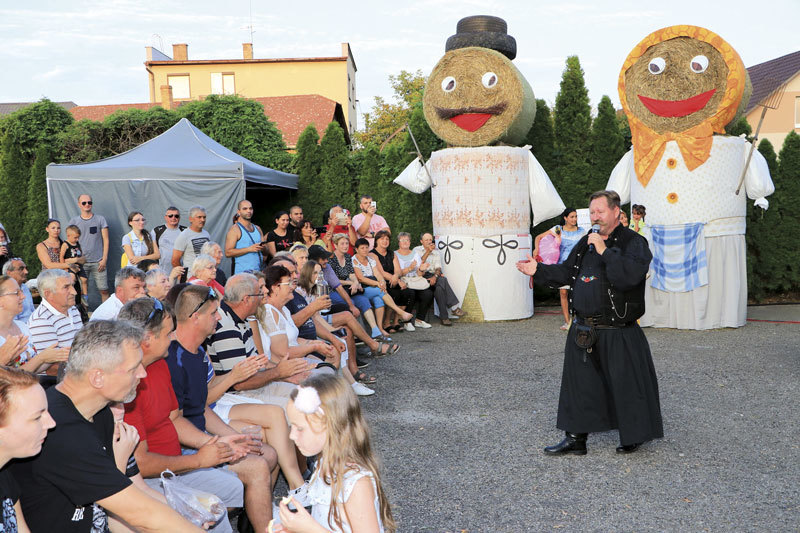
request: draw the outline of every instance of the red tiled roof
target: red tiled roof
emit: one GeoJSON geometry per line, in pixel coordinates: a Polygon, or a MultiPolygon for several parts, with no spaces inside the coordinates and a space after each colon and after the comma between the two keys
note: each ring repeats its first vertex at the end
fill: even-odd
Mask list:
{"type": "Polygon", "coordinates": [[[752,66],[747,69],[750,77],[753,88],[753,92],[745,112],[748,113],[771,94],[780,85],[795,76],[800,70],[800,50],[769,61],[752,66]]]}
{"type": "MultiPolygon", "coordinates": [[[[323,96],[313,94],[303,95],[251,98],[264,106],[265,114],[277,127],[282,133],[284,141],[289,148],[294,148],[301,133],[308,125],[313,123],[321,137],[330,122],[337,121],[344,130],[345,140],[349,144],[350,140],[343,112],[340,104],[323,96]]],[[[100,121],[117,111],[135,108],[145,110],[161,105],[157,103],[135,103],[133,104],[99,105],[91,106],[77,106],[69,109],[76,120],[86,119],[100,121]]],[[[176,102],[176,106],[181,104],[176,102]]]]}
{"type": "Polygon", "coordinates": [[[102,121],[108,116],[119,110],[136,109],[146,110],[151,108],[160,106],[160,103],[135,103],[131,104],[96,105],[92,106],[77,106],[68,110],[73,114],[75,120],[87,119],[95,121],[102,121]]]}
{"type": "Polygon", "coordinates": [[[264,106],[266,116],[274,122],[283,135],[284,140],[288,147],[294,148],[300,135],[307,126],[313,123],[321,137],[330,122],[338,120],[345,133],[345,139],[349,144],[349,137],[340,104],[323,96],[312,94],[304,95],[252,98],[264,106]]]}

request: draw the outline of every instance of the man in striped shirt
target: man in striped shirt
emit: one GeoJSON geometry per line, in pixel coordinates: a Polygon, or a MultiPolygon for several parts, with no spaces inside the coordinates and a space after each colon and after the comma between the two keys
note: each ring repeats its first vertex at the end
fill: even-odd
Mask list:
{"type": "Polygon", "coordinates": [[[53,346],[64,347],[70,347],[75,335],[83,326],[80,314],[75,304],[76,291],[73,286],[71,274],[64,270],[58,269],[46,269],[41,272],[37,278],[37,286],[42,299],[41,303],[31,315],[28,322],[28,326],[31,334],[30,340],[37,352],[53,346]]]}

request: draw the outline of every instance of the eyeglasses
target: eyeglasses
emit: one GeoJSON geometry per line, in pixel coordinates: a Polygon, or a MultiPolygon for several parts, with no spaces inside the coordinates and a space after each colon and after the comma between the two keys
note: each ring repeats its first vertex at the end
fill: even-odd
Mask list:
{"type": "Polygon", "coordinates": [[[82,204],[80,205],[93,205],[93,202],[91,201],[84,201],[80,203],[82,204]]]}
{"type": "Polygon", "coordinates": [[[166,214],[165,216],[168,218],[180,218],[180,214],[166,214]]]}
{"type": "Polygon", "coordinates": [[[133,219],[130,221],[135,222],[146,222],[146,219],[144,218],[140,218],[142,219],[133,219]]]}
{"type": "Polygon", "coordinates": [[[297,286],[297,281],[295,280],[293,280],[289,282],[282,282],[277,284],[277,285],[282,286],[288,285],[291,286],[297,286]]]}
{"type": "Polygon", "coordinates": [[[205,297],[190,314],[189,317],[190,317],[199,311],[206,302],[217,299],[217,296],[213,288],[209,287],[209,290],[205,297]]]}
{"type": "Polygon", "coordinates": [[[260,293],[248,294],[244,296],[246,297],[259,297],[259,298],[263,297],[263,294],[259,292],[260,293]]]}
{"type": "Polygon", "coordinates": [[[4,293],[0,293],[0,297],[4,296],[13,295],[18,297],[22,292],[22,290],[21,289],[17,289],[16,291],[4,293]]]}
{"type": "Polygon", "coordinates": [[[144,328],[146,329],[147,327],[155,317],[158,312],[163,320],[164,309],[161,301],[153,297],[153,309],[148,316],[147,320],[145,321],[144,328]]]}

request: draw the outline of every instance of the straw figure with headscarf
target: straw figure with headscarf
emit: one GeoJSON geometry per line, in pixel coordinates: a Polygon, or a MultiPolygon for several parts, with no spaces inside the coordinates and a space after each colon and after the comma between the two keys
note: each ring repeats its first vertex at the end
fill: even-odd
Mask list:
{"type": "Polygon", "coordinates": [[[531,252],[531,209],[534,225],[559,214],[564,205],[546,173],[527,146],[519,147],[533,124],[536,106],[532,88],[511,61],[516,55],[516,40],[508,34],[506,22],[496,17],[474,16],[459,20],[456,34],[447,39],[446,52],[427,79],[423,100],[424,115],[433,132],[448,144],[448,148],[434,152],[424,166],[420,159],[413,161],[394,182],[420,194],[432,186],[433,229],[445,276],[468,314],[464,320],[483,321],[527,318],[533,314],[533,301],[529,278],[515,270],[516,261],[531,252]]]}
{"type": "Polygon", "coordinates": [[[648,238],[653,254],[646,295],[646,312],[640,321],[640,325],[686,329],[707,329],[745,325],[747,294],[745,230],[746,224],[746,197],[737,191],[742,174],[747,197],[764,210],[769,206],[766,197],[775,191],[765,159],[756,151],[748,162],[750,144],[743,138],[724,135],[724,127],[742,114],[752,91],[747,72],[737,52],[719,36],[708,29],[680,24],[655,31],[637,45],[624,62],[618,81],[620,100],[630,125],[633,146],[612,171],[607,187],[618,192],[622,201],[647,206],[648,238]]]}

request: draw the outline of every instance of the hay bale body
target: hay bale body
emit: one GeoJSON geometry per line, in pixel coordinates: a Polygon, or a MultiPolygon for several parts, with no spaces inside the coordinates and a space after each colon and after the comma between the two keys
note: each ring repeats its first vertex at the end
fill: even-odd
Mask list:
{"type": "Polygon", "coordinates": [[[435,67],[426,85],[423,102],[425,118],[435,134],[451,146],[475,147],[503,143],[516,146],[522,143],[534,121],[536,109],[535,98],[532,89],[522,74],[502,53],[485,48],[470,47],[448,51],[435,67]],[[476,131],[469,131],[458,126],[452,119],[459,116],[487,114],[492,116],[476,131]],[[493,72],[497,79],[495,85],[487,88],[482,81],[485,73],[493,72]],[[449,92],[443,88],[443,81],[452,77],[455,85],[449,92]]]}

